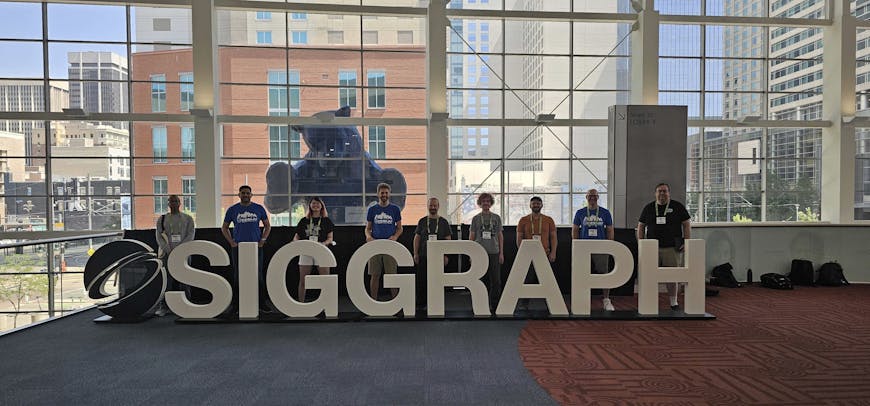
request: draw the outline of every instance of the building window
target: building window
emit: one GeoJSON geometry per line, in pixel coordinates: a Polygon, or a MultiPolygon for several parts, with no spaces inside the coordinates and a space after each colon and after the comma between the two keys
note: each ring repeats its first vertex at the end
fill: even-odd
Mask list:
{"type": "Polygon", "coordinates": [[[342,31],[328,31],[328,44],[340,45],[344,44],[344,32],[342,31]]]}
{"type": "Polygon", "coordinates": [[[287,83],[287,72],[283,70],[270,70],[267,75],[268,84],[270,85],[268,89],[268,116],[284,116],[288,115],[288,89],[286,85],[287,83]]]}
{"type": "Polygon", "coordinates": [[[181,138],[182,162],[194,162],[195,152],[195,135],[193,127],[189,127],[183,126],[181,129],[181,138]]]}
{"type": "Polygon", "coordinates": [[[368,91],[368,108],[385,108],[385,71],[367,71],[367,80],[369,88],[368,91]]]}
{"type": "Polygon", "coordinates": [[[275,161],[280,161],[287,160],[289,156],[288,153],[288,126],[271,125],[269,128],[269,152],[270,160],[275,161]]]}
{"type": "Polygon", "coordinates": [[[348,106],[352,108],[357,108],[357,100],[356,102],[357,92],[356,85],[357,79],[357,75],[356,71],[343,70],[339,72],[339,107],[348,106]]]}
{"type": "Polygon", "coordinates": [[[167,163],[167,132],[166,127],[152,127],[152,139],[153,159],[153,163],[167,163]]]}
{"type": "Polygon", "coordinates": [[[194,96],[193,73],[183,73],[179,75],[181,99],[180,105],[181,111],[189,111],[194,105],[194,96]]]}
{"type": "Polygon", "coordinates": [[[362,43],[367,45],[371,45],[378,44],[378,32],[376,31],[363,31],[362,36],[362,43]]]}
{"type": "Polygon", "coordinates": [[[291,31],[291,43],[294,44],[307,44],[308,40],[307,31],[291,31]]]}
{"type": "Polygon", "coordinates": [[[153,31],[159,31],[164,32],[171,31],[171,19],[167,18],[154,18],[152,22],[153,26],[153,31]]]}
{"type": "Polygon", "coordinates": [[[196,213],[196,201],[195,197],[196,189],[196,182],[195,177],[182,177],[182,202],[184,210],[192,213],[196,213]]]}
{"type": "Polygon", "coordinates": [[[307,18],[307,13],[291,13],[291,19],[294,20],[306,20],[307,18]]]}
{"type": "Polygon", "coordinates": [[[151,83],[151,100],[152,112],[166,112],[166,82],[165,75],[159,73],[159,75],[150,75],[151,83]]]}
{"type": "Polygon", "coordinates": [[[259,44],[272,44],[272,32],[270,31],[257,31],[256,36],[257,34],[256,43],[259,44]]]}
{"type": "Polygon", "coordinates": [[[256,12],[256,20],[261,21],[267,21],[271,20],[271,12],[263,11],[260,11],[256,12]]]}
{"type": "Polygon", "coordinates": [[[301,84],[301,78],[299,70],[291,70],[288,72],[289,96],[289,112],[290,116],[299,116],[301,109],[301,97],[299,85],[301,84]]]}
{"type": "Polygon", "coordinates": [[[405,45],[414,44],[414,40],[413,31],[398,31],[397,34],[397,40],[398,44],[405,45]]]}
{"type": "Polygon", "coordinates": [[[152,179],[154,200],[154,213],[161,214],[168,212],[168,181],[166,177],[153,177],[152,179]]]}
{"type": "Polygon", "coordinates": [[[386,159],[386,149],[385,126],[368,126],[369,135],[369,139],[368,143],[369,147],[369,152],[373,159],[386,159]]]}

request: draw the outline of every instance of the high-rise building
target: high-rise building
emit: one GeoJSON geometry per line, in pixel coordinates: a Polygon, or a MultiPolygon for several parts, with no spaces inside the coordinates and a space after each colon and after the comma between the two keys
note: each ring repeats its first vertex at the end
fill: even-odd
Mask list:
{"type": "MultiPolygon", "coordinates": [[[[119,113],[128,111],[129,94],[127,81],[128,77],[128,64],[126,58],[111,52],[83,51],[81,52],[68,52],[68,72],[70,91],[70,107],[83,109],[87,113],[119,113]]],[[[127,124],[123,122],[108,122],[99,124],[105,124],[127,129],[127,124]]]]}
{"type": "MultiPolygon", "coordinates": [[[[9,112],[30,112],[61,111],[61,109],[69,107],[69,92],[66,82],[58,81],[49,81],[49,106],[45,106],[45,86],[43,81],[29,80],[18,80],[2,79],[0,83],[0,111],[9,112]]],[[[24,135],[25,156],[31,156],[35,155],[31,138],[34,130],[44,128],[44,121],[34,120],[0,120],[0,131],[22,134],[24,135]]]]}

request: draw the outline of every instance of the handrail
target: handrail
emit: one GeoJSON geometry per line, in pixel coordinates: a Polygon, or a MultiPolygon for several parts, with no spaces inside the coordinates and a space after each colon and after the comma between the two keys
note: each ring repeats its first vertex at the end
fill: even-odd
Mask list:
{"type": "Polygon", "coordinates": [[[91,234],[68,237],[63,237],[44,239],[16,243],[4,244],[0,245],[0,249],[14,248],[35,245],[73,241],[116,236],[123,236],[123,232],[111,232],[109,233],[91,234]]]}

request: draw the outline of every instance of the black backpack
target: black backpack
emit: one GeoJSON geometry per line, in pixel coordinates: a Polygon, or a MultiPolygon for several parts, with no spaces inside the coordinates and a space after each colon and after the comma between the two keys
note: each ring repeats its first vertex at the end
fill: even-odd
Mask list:
{"type": "Polygon", "coordinates": [[[738,288],[742,286],[736,279],[732,271],[733,268],[730,263],[724,263],[713,268],[711,272],[710,284],[716,286],[732,288],[738,288]]]}
{"type": "Polygon", "coordinates": [[[794,285],[799,285],[814,286],[815,284],[814,269],[811,261],[799,259],[793,259],[791,266],[791,270],[788,277],[794,285]]]}
{"type": "Polygon", "coordinates": [[[829,262],[822,265],[821,266],[818,271],[818,279],[816,283],[823,286],[838,286],[849,285],[849,282],[845,279],[841,265],[835,262],[829,262]]]}
{"type": "Polygon", "coordinates": [[[760,282],[763,287],[780,290],[789,290],[793,289],[793,285],[789,278],[783,275],[775,273],[767,273],[760,276],[760,282]]]}

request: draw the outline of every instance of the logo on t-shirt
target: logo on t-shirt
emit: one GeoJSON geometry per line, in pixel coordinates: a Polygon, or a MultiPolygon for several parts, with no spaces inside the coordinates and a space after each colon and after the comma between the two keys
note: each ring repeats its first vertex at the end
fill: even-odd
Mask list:
{"type": "Polygon", "coordinates": [[[384,212],[382,212],[374,217],[374,224],[386,225],[390,225],[394,224],[393,217],[388,214],[384,212]]]}
{"type": "Polygon", "coordinates": [[[604,220],[598,216],[591,214],[585,218],[585,223],[587,227],[591,228],[595,228],[600,227],[604,225],[604,220]]]}
{"type": "Polygon", "coordinates": [[[236,224],[247,223],[255,223],[259,221],[259,217],[255,213],[247,212],[242,212],[237,215],[235,220],[236,224]]]}

